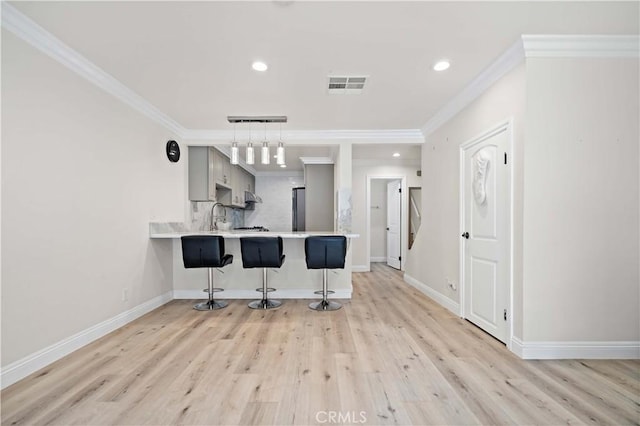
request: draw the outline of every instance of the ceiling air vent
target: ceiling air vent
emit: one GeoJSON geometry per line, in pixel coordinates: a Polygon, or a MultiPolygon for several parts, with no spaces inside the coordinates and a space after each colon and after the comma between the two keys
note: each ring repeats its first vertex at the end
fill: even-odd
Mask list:
{"type": "Polygon", "coordinates": [[[328,76],[328,94],[361,94],[363,90],[366,81],[368,77],[366,76],[328,76]]]}

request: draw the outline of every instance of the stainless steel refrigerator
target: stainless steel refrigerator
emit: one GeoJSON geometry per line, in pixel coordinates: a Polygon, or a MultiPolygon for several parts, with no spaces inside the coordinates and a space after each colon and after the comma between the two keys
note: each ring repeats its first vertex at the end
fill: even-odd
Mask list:
{"type": "Polygon", "coordinates": [[[292,188],[292,231],[305,231],[305,187],[292,188]]]}

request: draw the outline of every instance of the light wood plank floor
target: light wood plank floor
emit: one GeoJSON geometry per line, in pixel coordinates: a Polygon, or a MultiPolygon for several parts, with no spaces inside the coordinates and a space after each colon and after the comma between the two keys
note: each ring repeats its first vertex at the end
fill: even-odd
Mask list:
{"type": "Polygon", "coordinates": [[[316,312],[307,308],[308,301],[286,300],[279,310],[264,312],[247,309],[245,301],[232,301],[226,309],[213,312],[198,312],[191,309],[192,301],[174,301],[164,306],[2,391],[2,425],[45,424],[73,424],[94,425],[117,424],[279,424],[492,424],[640,424],[640,361],[522,361],[506,350],[505,346],[465,321],[458,318],[403,282],[399,272],[378,264],[371,273],[354,273],[354,295],[339,312],[316,312]]]}

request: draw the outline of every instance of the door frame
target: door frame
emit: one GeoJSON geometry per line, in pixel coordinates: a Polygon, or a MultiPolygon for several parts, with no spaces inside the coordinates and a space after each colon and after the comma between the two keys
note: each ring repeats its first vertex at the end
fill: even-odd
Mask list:
{"type": "Polygon", "coordinates": [[[406,204],[407,191],[406,176],[400,175],[366,175],[366,210],[365,214],[366,218],[366,271],[371,271],[371,234],[370,230],[371,224],[371,181],[375,179],[388,180],[401,180],[401,218],[400,237],[401,251],[400,270],[404,272],[404,267],[407,253],[407,249],[403,243],[404,239],[402,238],[405,233],[407,221],[404,218],[405,212],[403,208],[406,204]]]}
{"type": "Polygon", "coordinates": [[[513,238],[514,220],[513,167],[514,169],[513,142],[514,135],[513,128],[513,117],[509,117],[492,126],[487,130],[459,145],[459,201],[460,205],[459,218],[459,262],[460,316],[466,319],[465,304],[465,273],[464,242],[460,235],[465,229],[465,213],[466,209],[464,188],[465,182],[465,174],[464,163],[466,150],[505,130],[508,139],[507,146],[507,155],[508,159],[507,170],[507,183],[508,229],[508,245],[509,249],[508,264],[508,289],[509,293],[507,326],[508,330],[506,345],[508,349],[512,351],[514,307],[513,271],[514,255],[514,243],[513,238]]]}

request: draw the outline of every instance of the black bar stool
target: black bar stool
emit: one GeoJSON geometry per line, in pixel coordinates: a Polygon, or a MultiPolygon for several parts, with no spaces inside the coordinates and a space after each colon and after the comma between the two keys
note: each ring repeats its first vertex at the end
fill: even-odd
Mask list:
{"type": "Polygon", "coordinates": [[[194,305],[194,309],[203,311],[220,309],[225,307],[229,304],[224,301],[215,301],[213,297],[214,292],[224,291],[220,288],[214,288],[213,284],[213,268],[220,268],[232,263],[233,259],[233,255],[225,254],[224,238],[220,236],[205,235],[199,236],[181,236],[184,268],[208,268],[208,290],[208,301],[194,305]]]}
{"type": "Polygon", "coordinates": [[[255,291],[262,291],[262,299],[250,302],[248,306],[253,309],[271,309],[279,307],[283,302],[280,301],[268,299],[268,293],[276,289],[267,287],[267,268],[280,268],[284,262],[285,256],[283,253],[283,241],[281,237],[247,237],[245,238],[240,238],[242,259],[244,268],[263,268],[263,286],[255,291]]]}
{"type": "Polygon", "coordinates": [[[342,236],[314,236],[305,238],[305,253],[307,269],[323,269],[323,289],[314,293],[323,295],[322,301],[309,303],[311,309],[322,311],[333,311],[341,308],[342,304],[327,300],[327,295],[335,293],[328,290],[328,279],[327,275],[328,269],[344,269],[347,246],[346,237],[342,236]]]}

